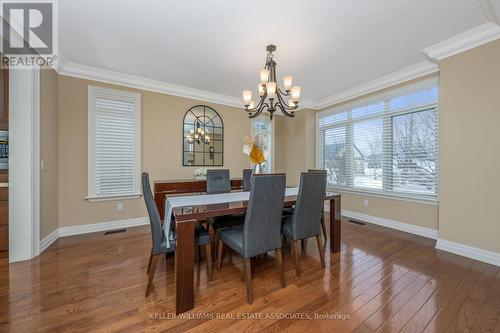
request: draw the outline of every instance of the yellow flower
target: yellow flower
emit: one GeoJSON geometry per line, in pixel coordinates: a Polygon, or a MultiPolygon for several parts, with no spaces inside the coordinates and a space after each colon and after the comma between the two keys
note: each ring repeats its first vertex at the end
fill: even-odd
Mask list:
{"type": "Polygon", "coordinates": [[[252,163],[257,164],[261,164],[265,161],[265,157],[263,151],[254,144],[251,151],[249,156],[252,163]]]}

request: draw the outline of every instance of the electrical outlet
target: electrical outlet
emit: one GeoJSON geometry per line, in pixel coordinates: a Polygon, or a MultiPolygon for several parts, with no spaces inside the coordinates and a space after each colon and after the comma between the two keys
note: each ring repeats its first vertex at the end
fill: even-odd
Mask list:
{"type": "Polygon", "coordinates": [[[44,160],[41,160],[40,163],[40,169],[41,171],[45,170],[45,164],[44,160]]]}
{"type": "Polygon", "coordinates": [[[363,204],[366,208],[369,204],[369,203],[368,199],[364,199],[363,202],[363,204]]]}
{"type": "Polygon", "coordinates": [[[123,203],[118,203],[117,205],[117,209],[118,211],[122,211],[124,208],[123,203]]]}

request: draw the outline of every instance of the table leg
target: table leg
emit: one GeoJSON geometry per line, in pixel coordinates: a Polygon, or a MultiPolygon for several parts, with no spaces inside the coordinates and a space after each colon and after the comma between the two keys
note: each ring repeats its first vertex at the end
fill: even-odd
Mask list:
{"type": "Polygon", "coordinates": [[[176,296],[175,300],[176,304],[176,312],[177,314],[185,312],[194,308],[194,267],[195,245],[195,236],[194,234],[196,221],[192,220],[176,224],[176,230],[177,238],[175,256],[175,284],[176,296]]]}
{"type": "Polygon", "coordinates": [[[341,199],[331,199],[330,202],[330,248],[331,252],[335,253],[341,251],[341,199]]]}

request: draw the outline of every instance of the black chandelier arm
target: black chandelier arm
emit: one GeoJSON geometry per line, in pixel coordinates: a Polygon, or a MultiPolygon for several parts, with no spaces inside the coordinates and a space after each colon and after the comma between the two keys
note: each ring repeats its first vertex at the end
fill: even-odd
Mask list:
{"type": "Polygon", "coordinates": [[[283,92],[279,87],[278,90],[283,96],[289,96],[292,94],[289,92],[285,92],[287,91],[283,92]]]}
{"type": "Polygon", "coordinates": [[[288,106],[285,102],[280,94],[277,94],[279,101],[280,105],[287,110],[288,110],[292,111],[297,109],[298,107],[297,103],[294,107],[292,107],[288,106]]]}
{"type": "Polygon", "coordinates": [[[249,115],[250,120],[251,119],[256,117],[260,115],[265,108],[269,109],[269,105],[266,103],[264,103],[260,109],[256,112],[249,115]]]}
{"type": "Polygon", "coordinates": [[[283,114],[289,117],[294,117],[295,115],[295,113],[293,112],[288,112],[286,108],[285,109],[284,105],[279,102],[274,105],[279,108],[283,114]]]}
{"type": "Polygon", "coordinates": [[[263,104],[266,99],[267,95],[267,92],[265,92],[265,93],[261,98],[259,102],[256,107],[255,107],[252,109],[246,109],[248,108],[244,109],[248,112],[254,112],[261,108],[263,104]]]}

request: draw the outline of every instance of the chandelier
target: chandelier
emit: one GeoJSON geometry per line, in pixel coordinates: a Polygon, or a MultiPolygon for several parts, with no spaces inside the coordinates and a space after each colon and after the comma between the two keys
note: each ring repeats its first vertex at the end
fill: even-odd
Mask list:
{"type": "Polygon", "coordinates": [[[200,124],[198,121],[196,124],[196,131],[193,129],[191,129],[189,135],[186,136],[187,141],[190,145],[196,142],[198,144],[202,143],[207,144],[211,143],[210,142],[210,138],[208,130],[201,129],[200,124]]]}
{"type": "Polygon", "coordinates": [[[258,90],[260,101],[256,106],[252,97],[252,90],[245,90],[242,92],[245,109],[249,114],[249,118],[254,118],[258,116],[264,111],[268,111],[272,121],[274,112],[280,110],[285,116],[294,117],[297,109],[300,97],[300,86],[292,86],[292,76],[288,75],[283,77],[284,92],[277,86],[276,75],[276,64],[273,53],[276,49],[276,45],[269,45],[265,48],[268,52],[264,68],[260,72],[260,82],[258,85],[258,90]],[[289,100],[285,101],[286,97],[289,100]]]}

